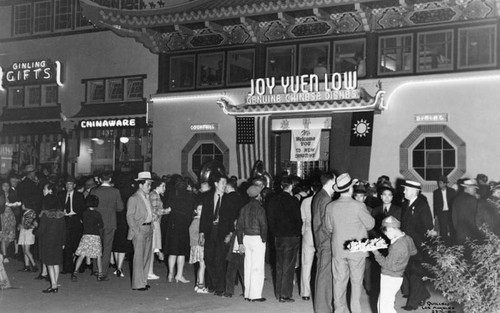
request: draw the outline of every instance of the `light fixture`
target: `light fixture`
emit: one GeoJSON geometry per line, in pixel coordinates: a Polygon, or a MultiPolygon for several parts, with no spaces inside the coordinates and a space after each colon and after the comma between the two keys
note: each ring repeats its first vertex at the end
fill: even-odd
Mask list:
{"type": "Polygon", "coordinates": [[[129,142],[129,138],[127,137],[120,137],[120,142],[124,144],[128,143],[129,142]]]}

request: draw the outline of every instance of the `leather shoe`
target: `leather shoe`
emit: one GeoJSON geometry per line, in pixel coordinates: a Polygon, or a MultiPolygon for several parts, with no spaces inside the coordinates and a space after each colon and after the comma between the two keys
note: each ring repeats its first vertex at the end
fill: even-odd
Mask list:
{"type": "Polygon", "coordinates": [[[138,288],[132,290],[141,291],[147,291],[148,289],[144,287],[142,288],[138,288]]]}
{"type": "Polygon", "coordinates": [[[217,291],[213,293],[215,294],[213,295],[218,296],[223,296],[224,293],[219,291],[217,291]]]}
{"type": "Polygon", "coordinates": [[[225,298],[232,298],[232,294],[228,293],[224,293],[223,296],[225,298]]]}
{"type": "Polygon", "coordinates": [[[308,301],[310,300],[310,297],[308,296],[306,296],[301,298],[303,299],[301,300],[308,301]]]}
{"type": "Polygon", "coordinates": [[[290,302],[294,302],[295,300],[291,298],[285,297],[280,297],[279,300],[279,302],[284,303],[290,302]]]}
{"type": "Polygon", "coordinates": [[[255,298],[257,299],[252,299],[249,301],[254,302],[262,302],[266,301],[266,298],[255,298]]]}
{"type": "Polygon", "coordinates": [[[152,287],[149,285],[147,285],[144,287],[148,290],[152,287]]]}
{"type": "Polygon", "coordinates": [[[251,300],[248,298],[244,298],[244,300],[249,301],[251,300]]]}
{"type": "Polygon", "coordinates": [[[409,305],[406,305],[401,308],[407,311],[417,310],[417,308],[409,305]]]}

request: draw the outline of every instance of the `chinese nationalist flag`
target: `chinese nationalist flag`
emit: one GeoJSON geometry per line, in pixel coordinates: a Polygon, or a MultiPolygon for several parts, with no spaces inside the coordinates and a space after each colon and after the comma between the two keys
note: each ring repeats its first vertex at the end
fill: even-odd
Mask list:
{"type": "Polygon", "coordinates": [[[372,144],[373,127],[374,115],[374,111],[369,111],[365,112],[353,112],[352,116],[350,128],[350,146],[371,146],[372,144]]]}

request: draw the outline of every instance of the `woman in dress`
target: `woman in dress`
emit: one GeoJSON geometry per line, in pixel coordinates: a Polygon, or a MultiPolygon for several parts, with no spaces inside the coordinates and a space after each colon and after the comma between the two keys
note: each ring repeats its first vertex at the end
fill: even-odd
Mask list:
{"type": "Polygon", "coordinates": [[[16,221],[15,216],[11,208],[16,205],[20,205],[20,203],[12,202],[12,197],[10,194],[10,186],[9,182],[5,181],[1,185],[2,191],[0,197],[0,211],[1,229],[0,234],[1,248],[1,252],[4,256],[4,263],[10,262],[6,256],[7,247],[15,240],[16,234],[16,221]]]}
{"type": "Polygon", "coordinates": [[[21,245],[23,249],[25,267],[19,271],[28,272],[37,272],[38,270],[35,261],[31,252],[31,247],[35,242],[35,236],[33,231],[38,225],[36,218],[36,212],[32,209],[33,205],[30,203],[25,203],[21,206],[24,212],[22,216],[21,222],[18,226],[19,232],[18,245],[21,245]]]}
{"type": "MultiPolygon", "coordinates": [[[[161,216],[170,213],[171,209],[169,208],[165,209],[161,198],[164,194],[166,189],[166,183],[161,180],[155,180],[152,184],[150,195],[150,201],[152,206],[153,220],[153,229],[152,248],[153,256],[156,252],[160,261],[164,261],[164,256],[160,249],[162,249],[161,231],[160,224],[161,216]]],[[[159,279],[159,276],[155,275],[153,269],[154,257],[152,257],[150,262],[150,268],[148,276],[148,279],[152,280],[159,279]]]]}
{"type": "Polygon", "coordinates": [[[54,190],[54,186],[51,184],[46,184],[43,189],[44,197],[42,205],[42,211],[40,215],[40,225],[36,232],[36,233],[40,238],[40,258],[43,264],[47,266],[48,272],[50,279],[51,286],[43,291],[43,293],[58,293],[58,281],[60,270],[60,266],[63,260],[63,250],[65,242],[66,228],[64,219],[65,215],[60,205],[58,198],[53,194],[54,190]]]}
{"type": "Polygon", "coordinates": [[[188,186],[183,177],[177,177],[175,183],[175,191],[169,199],[168,206],[172,209],[167,224],[167,229],[166,238],[164,246],[166,247],[165,252],[169,255],[168,260],[168,269],[169,267],[168,281],[172,282],[175,278],[176,282],[188,283],[191,282],[184,277],[183,272],[185,261],[185,257],[190,255],[190,244],[189,229],[192,219],[192,213],[196,207],[196,202],[195,197],[187,188],[188,186]],[[177,264],[177,271],[174,270],[177,264]]]}

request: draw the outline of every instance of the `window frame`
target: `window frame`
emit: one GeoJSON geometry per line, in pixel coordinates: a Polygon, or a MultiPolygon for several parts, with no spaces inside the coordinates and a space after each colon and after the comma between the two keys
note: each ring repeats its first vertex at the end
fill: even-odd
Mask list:
{"type": "Polygon", "coordinates": [[[120,76],[114,77],[105,77],[101,78],[81,79],[85,87],[85,104],[91,104],[125,102],[130,102],[144,99],[144,80],[148,77],[143,74],[141,75],[120,76]],[[142,88],[140,96],[136,97],[128,97],[128,90],[129,82],[133,80],[142,80],[142,88]],[[111,98],[110,93],[110,82],[115,80],[121,80],[122,84],[121,93],[121,99],[115,99],[111,98]],[[92,91],[91,84],[95,84],[97,83],[102,84],[104,89],[104,95],[103,99],[93,100],[92,97],[92,91]]]}
{"type": "MultiPolygon", "coordinates": [[[[210,88],[210,89],[223,87],[226,83],[225,71],[226,63],[226,56],[224,50],[219,52],[215,52],[199,53],[197,55],[196,74],[196,87],[201,89],[210,88]],[[209,81],[205,84],[201,82],[201,67],[203,66],[201,58],[207,58],[212,57],[221,57],[221,60],[216,62],[222,62],[221,77],[220,83],[216,82],[212,85],[209,81]]],[[[208,79],[208,74],[207,77],[208,79]]]]}
{"type": "Polygon", "coordinates": [[[24,107],[37,107],[41,106],[42,102],[42,85],[27,85],[29,86],[24,86],[25,94],[24,107]],[[37,102],[33,103],[31,103],[31,90],[36,90],[34,89],[38,89],[39,94],[39,98],[37,102]]]}
{"type": "Polygon", "coordinates": [[[181,90],[190,90],[196,88],[197,84],[197,79],[196,75],[197,71],[197,63],[196,65],[197,55],[195,54],[189,54],[187,55],[179,55],[171,56],[169,59],[169,68],[168,79],[168,90],[174,91],[181,90]],[[176,60],[183,60],[181,59],[192,60],[192,69],[191,73],[192,79],[191,84],[190,86],[180,87],[176,87],[172,88],[171,81],[172,83],[173,76],[171,71],[173,67],[172,65],[175,61],[176,60]]]}
{"type": "Polygon", "coordinates": [[[33,3],[33,33],[36,34],[50,33],[53,29],[52,27],[54,18],[52,10],[53,10],[52,5],[52,1],[50,0],[46,0],[48,1],[38,1],[33,3]],[[43,5],[48,5],[48,7],[47,11],[48,15],[39,16],[38,13],[37,15],[39,8],[43,5]],[[48,29],[38,30],[37,27],[37,23],[38,20],[44,20],[45,24],[41,24],[48,27],[48,29]]]}
{"type": "Polygon", "coordinates": [[[464,69],[475,69],[495,67],[497,66],[497,58],[498,53],[497,49],[498,43],[498,34],[497,25],[493,24],[488,24],[486,25],[481,25],[473,26],[458,28],[457,31],[457,60],[456,65],[457,63],[457,69],[461,70],[464,69]],[[490,42],[490,50],[491,48],[494,56],[490,56],[490,60],[493,62],[488,64],[474,65],[463,65],[459,62],[461,62],[462,53],[463,53],[461,48],[462,44],[462,33],[473,30],[477,30],[478,29],[493,29],[493,36],[489,39],[493,38],[493,42],[490,42]]]}
{"type": "MultiPolygon", "coordinates": [[[[417,55],[416,60],[416,67],[415,69],[417,73],[442,72],[440,71],[453,71],[455,62],[455,34],[453,29],[445,29],[441,30],[438,30],[425,32],[421,32],[417,33],[417,44],[416,51],[417,55]],[[427,35],[438,34],[440,33],[447,34],[451,35],[449,43],[450,44],[449,51],[450,64],[449,67],[443,68],[420,69],[420,65],[421,56],[420,53],[421,43],[422,37],[425,37],[427,35]]],[[[445,45],[445,49],[447,49],[446,45],[448,44],[448,41],[445,45]]],[[[444,56],[447,57],[449,56],[444,56]]]]}
{"type": "Polygon", "coordinates": [[[232,55],[236,55],[239,53],[244,53],[251,52],[252,56],[251,61],[251,79],[255,77],[255,76],[256,54],[255,49],[241,49],[237,50],[232,50],[227,52],[226,69],[226,86],[244,86],[249,84],[250,80],[239,82],[231,82],[230,66],[230,62],[232,55]]]}
{"type": "Polygon", "coordinates": [[[20,36],[31,35],[33,32],[34,25],[33,24],[33,12],[34,10],[33,5],[30,1],[30,3],[26,3],[18,4],[13,6],[13,11],[12,15],[13,23],[12,35],[15,36],[20,36]],[[18,22],[19,24],[20,19],[17,18],[18,11],[17,10],[21,7],[28,7],[27,12],[29,12],[29,16],[24,18],[20,20],[28,22],[27,31],[25,32],[18,32],[19,27],[18,22]]]}
{"type": "Polygon", "coordinates": [[[294,76],[296,75],[297,71],[297,45],[286,45],[282,46],[270,46],[266,47],[265,70],[265,74],[267,78],[275,77],[277,82],[280,81],[281,77],[294,76]],[[292,50],[291,60],[292,60],[291,72],[289,75],[285,76],[278,77],[270,75],[269,70],[269,66],[270,62],[269,58],[270,52],[271,50],[284,49],[286,48],[291,48],[292,50]]]}
{"type": "MultiPolygon", "coordinates": [[[[414,65],[415,61],[414,50],[414,33],[406,33],[408,34],[403,34],[383,35],[378,38],[378,44],[377,67],[377,75],[382,77],[383,76],[389,76],[414,73],[414,65]],[[383,41],[393,38],[395,39],[398,38],[404,39],[406,37],[410,38],[410,45],[409,49],[410,53],[409,57],[410,61],[410,68],[407,70],[396,70],[392,72],[382,72],[382,58],[384,54],[381,52],[384,50],[389,50],[383,45],[383,41]]],[[[403,50],[407,47],[403,46],[397,46],[389,49],[403,50]]],[[[397,55],[401,54],[404,57],[404,51],[402,51],[397,55]]]]}
{"type": "Polygon", "coordinates": [[[409,160],[412,170],[424,180],[429,182],[430,181],[436,181],[439,177],[444,175],[447,176],[451,173],[456,170],[458,161],[457,152],[457,148],[445,135],[441,134],[437,134],[427,133],[419,138],[419,140],[416,140],[410,148],[410,152],[411,151],[409,160]],[[429,138],[441,138],[441,148],[437,149],[427,148],[426,141],[429,138]],[[435,166],[431,164],[428,164],[428,153],[432,152],[438,152],[440,157],[440,162],[439,166],[435,166]],[[454,159],[453,166],[445,166],[444,157],[444,152],[453,150],[454,154],[454,159]],[[424,162],[423,166],[415,166],[414,161],[414,155],[416,150],[423,152],[424,162]],[[441,174],[431,179],[427,178],[427,170],[441,170],[441,174]],[[453,149],[448,149],[444,148],[443,140],[447,142],[453,149]],[[417,147],[424,140],[424,147],[421,149],[417,147]],[[451,168],[450,172],[445,175],[443,171],[448,170],[451,168]],[[418,172],[419,169],[424,171],[424,176],[418,172]]]}
{"type": "Polygon", "coordinates": [[[354,39],[338,40],[334,41],[333,44],[333,48],[332,55],[333,59],[332,66],[332,71],[335,72],[339,72],[341,71],[336,68],[336,63],[335,61],[337,57],[337,46],[339,46],[343,44],[346,44],[356,42],[361,42],[363,46],[363,59],[365,63],[365,70],[364,75],[360,75],[358,74],[357,78],[364,78],[367,76],[366,69],[366,63],[367,59],[366,50],[367,52],[366,38],[352,38],[354,39]]]}
{"type": "Polygon", "coordinates": [[[113,102],[117,102],[122,101],[125,99],[125,93],[124,78],[111,78],[105,80],[105,85],[106,83],[105,90],[105,101],[113,102]],[[115,87],[112,85],[116,82],[119,82],[120,90],[119,97],[116,97],[116,93],[115,95],[114,90],[115,87]]]}
{"type": "MultiPolygon", "coordinates": [[[[303,43],[298,45],[298,61],[297,63],[298,67],[297,71],[298,75],[307,75],[314,74],[314,66],[313,68],[313,72],[311,73],[303,73],[302,71],[303,63],[302,65],[303,59],[303,48],[318,47],[322,47],[326,46],[327,50],[325,55],[326,63],[327,74],[331,74],[332,65],[330,61],[331,47],[331,42],[329,41],[319,41],[321,42],[309,43],[303,43]]],[[[324,77],[317,77],[320,79],[324,79],[324,77]]]]}
{"type": "Polygon", "coordinates": [[[75,11],[74,7],[75,1],[73,0],[53,0],[53,28],[54,32],[58,32],[63,31],[72,30],[74,26],[75,22],[74,11],[75,11]],[[62,28],[58,27],[58,19],[62,16],[67,16],[69,19],[69,27],[62,28]],[[62,3],[69,3],[69,12],[62,13],[58,12],[58,3],[60,7],[61,2],[62,3]]]}

